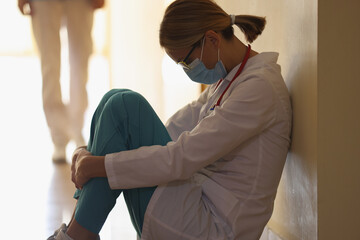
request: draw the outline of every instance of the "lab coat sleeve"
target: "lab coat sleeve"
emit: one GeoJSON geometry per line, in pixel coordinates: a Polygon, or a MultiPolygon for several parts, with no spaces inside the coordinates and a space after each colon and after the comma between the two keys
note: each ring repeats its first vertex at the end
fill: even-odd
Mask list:
{"type": "Polygon", "coordinates": [[[275,117],[275,95],[270,84],[266,81],[261,79],[251,79],[238,85],[224,101],[220,107],[216,107],[213,113],[201,120],[197,126],[191,131],[187,131],[182,133],[176,142],[170,142],[165,146],[154,146],[142,147],[138,149],[105,155],[105,165],[109,183],[112,189],[124,189],[154,186],[167,183],[171,181],[190,178],[195,172],[214,162],[247,140],[263,131],[272,121],[275,117]]]}
{"type": "Polygon", "coordinates": [[[190,103],[185,106],[179,110],[171,117],[169,119],[166,124],[166,128],[169,134],[173,141],[176,141],[183,131],[190,131],[195,127],[198,122],[199,118],[199,113],[201,109],[201,107],[205,104],[209,90],[209,87],[204,90],[204,91],[197,100],[190,103]]]}

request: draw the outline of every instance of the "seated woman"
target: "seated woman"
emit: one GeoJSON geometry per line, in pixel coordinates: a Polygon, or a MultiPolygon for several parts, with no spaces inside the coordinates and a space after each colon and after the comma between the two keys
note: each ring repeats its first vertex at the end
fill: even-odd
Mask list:
{"type": "Polygon", "coordinates": [[[229,15],[211,0],[175,0],[166,10],[160,29],[160,43],[170,57],[182,66],[192,81],[210,85],[197,100],[182,108],[163,125],[147,101],[140,95],[130,90],[116,89],[107,93],[101,101],[92,119],[90,139],[87,148],[79,148],[74,153],[72,167],[72,179],[78,189],[74,196],[78,200],[72,220],[68,225],[63,224],[50,239],[96,239],[118,196],[123,193],[134,226],[140,239],[168,240],[179,239],[237,239],[254,240],[259,238],[272,213],[275,196],[290,144],[291,120],[292,115],[288,91],[281,75],[277,52],[258,53],[241,42],[233,33],[233,24],[237,25],[250,43],[260,35],[265,25],[265,18],[246,15],[229,15]]]}

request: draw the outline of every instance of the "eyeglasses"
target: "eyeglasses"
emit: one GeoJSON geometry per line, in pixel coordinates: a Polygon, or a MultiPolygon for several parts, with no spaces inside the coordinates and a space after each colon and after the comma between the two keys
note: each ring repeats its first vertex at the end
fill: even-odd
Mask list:
{"type": "Polygon", "coordinates": [[[192,68],[186,63],[186,62],[191,54],[197,46],[199,44],[194,44],[194,46],[192,48],[189,52],[184,59],[184,60],[178,62],[177,64],[181,66],[184,70],[188,70],[192,68]]]}

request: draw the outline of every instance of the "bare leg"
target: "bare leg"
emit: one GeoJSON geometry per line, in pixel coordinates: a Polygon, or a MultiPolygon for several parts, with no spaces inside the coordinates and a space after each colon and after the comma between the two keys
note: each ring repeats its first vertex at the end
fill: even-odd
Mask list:
{"type": "Polygon", "coordinates": [[[83,227],[73,218],[70,224],[66,233],[73,239],[76,240],[96,240],[98,237],[98,235],[90,231],[83,227]]]}

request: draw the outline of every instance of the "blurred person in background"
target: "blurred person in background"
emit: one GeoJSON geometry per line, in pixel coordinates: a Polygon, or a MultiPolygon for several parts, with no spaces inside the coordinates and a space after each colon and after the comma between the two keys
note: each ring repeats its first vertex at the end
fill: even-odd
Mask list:
{"type": "Polygon", "coordinates": [[[54,151],[52,157],[54,163],[66,163],[66,146],[72,139],[78,147],[85,145],[85,142],[82,133],[84,122],[84,115],[88,105],[87,91],[86,86],[88,78],[88,66],[89,58],[92,52],[93,44],[91,35],[92,31],[94,10],[104,6],[105,0],[18,0],[18,7],[22,14],[31,16],[33,32],[37,45],[41,61],[42,81],[42,93],[43,107],[47,123],[54,146],[54,151]],[[68,103],[63,102],[60,82],[61,62],[61,50],[60,29],[66,27],[68,37],[70,77],[70,87],[69,94],[70,98],[68,103]]]}

